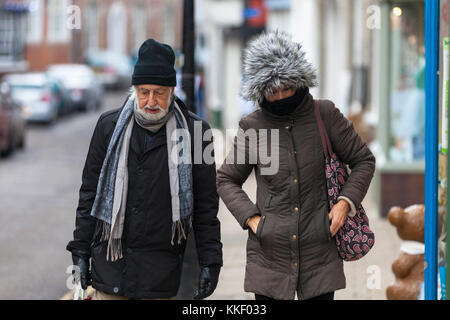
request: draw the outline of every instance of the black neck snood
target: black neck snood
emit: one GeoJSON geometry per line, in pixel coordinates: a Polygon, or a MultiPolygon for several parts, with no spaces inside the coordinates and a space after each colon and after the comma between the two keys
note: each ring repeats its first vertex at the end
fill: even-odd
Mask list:
{"type": "Polygon", "coordinates": [[[272,114],[279,116],[283,116],[288,115],[294,112],[298,108],[305,97],[306,93],[308,92],[307,88],[299,88],[293,96],[288,98],[279,100],[272,102],[267,101],[265,98],[260,105],[262,109],[272,114]]]}

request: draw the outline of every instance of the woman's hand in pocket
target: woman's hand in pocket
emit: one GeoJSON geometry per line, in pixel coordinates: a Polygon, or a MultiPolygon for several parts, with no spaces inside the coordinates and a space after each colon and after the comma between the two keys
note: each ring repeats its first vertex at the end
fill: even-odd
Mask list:
{"type": "Polygon", "coordinates": [[[261,219],[261,216],[256,215],[248,219],[247,224],[256,236],[258,225],[261,219]]]}
{"type": "Polygon", "coordinates": [[[350,205],[345,200],[341,200],[335,205],[334,205],[330,213],[329,214],[329,219],[331,222],[330,229],[331,237],[334,237],[342,226],[344,225],[345,221],[350,210],[350,205]]]}

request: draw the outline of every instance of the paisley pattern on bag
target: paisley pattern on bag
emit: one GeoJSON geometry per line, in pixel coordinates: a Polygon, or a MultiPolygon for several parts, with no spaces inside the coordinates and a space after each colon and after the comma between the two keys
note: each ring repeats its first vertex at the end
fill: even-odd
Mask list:
{"type": "MultiPolygon", "coordinates": [[[[359,259],[366,255],[373,246],[375,242],[375,238],[374,234],[369,227],[369,220],[361,204],[357,209],[355,217],[352,218],[348,217],[342,227],[335,236],[338,252],[341,258],[346,261],[354,261],[359,259]]],[[[337,202],[340,192],[344,184],[347,180],[349,176],[346,166],[339,160],[335,154],[332,154],[331,157],[326,157],[326,173],[329,205],[330,211],[337,202]]]]}

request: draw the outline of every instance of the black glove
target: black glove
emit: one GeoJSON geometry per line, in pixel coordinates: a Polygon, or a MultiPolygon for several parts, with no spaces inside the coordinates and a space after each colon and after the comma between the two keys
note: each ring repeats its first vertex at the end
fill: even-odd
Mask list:
{"type": "Polygon", "coordinates": [[[194,299],[197,300],[205,299],[213,293],[216,288],[218,281],[220,271],[221,267],[219,266],[212,266],[208,267],[202,267],[200,271],[199,280],[199,284],[198,289],[194,295],[194,299]]]}
{"type": "Polygon", "coordinates": [[[80,280],[81,282],[81,287],[85,290],[86,290],[88,286],[92,284],[90,271],[90,267],[89,258],[83,257],[73,254],[72,253],[72,258],[73,264],[79,268],[79,274],[80,275],[76,274],[76,269],[72,270],[72,275],[74,275],[77,284],[80,280]]]}

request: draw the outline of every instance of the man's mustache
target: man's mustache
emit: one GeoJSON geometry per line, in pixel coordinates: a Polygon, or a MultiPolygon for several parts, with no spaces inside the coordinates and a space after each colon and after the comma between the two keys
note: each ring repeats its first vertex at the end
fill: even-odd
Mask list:
{"type": "Polygon", "coordinates": [[[144,111],[148,109],[148,110],[153,111],[160,110],[158,111],[163,111],[165,110],[161,107],[162,106],[156,105],[152,107],[148,105],[147,105],[143,108],[144,110],[144,111]]]}

